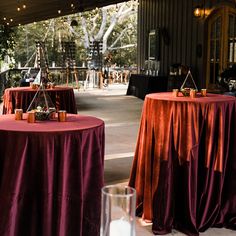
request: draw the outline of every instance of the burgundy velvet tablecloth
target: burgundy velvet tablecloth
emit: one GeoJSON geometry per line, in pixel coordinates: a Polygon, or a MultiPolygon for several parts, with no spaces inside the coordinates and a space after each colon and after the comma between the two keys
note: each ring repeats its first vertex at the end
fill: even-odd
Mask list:
{"type": "Polygon", "coordinates": [[[27,235],[34,236],[85,236],[89,235],[99,236],[101,201],[101,189],[104,183],[103,173],[104,153],[104,122],[94,117],[75,115],[69,114],[67,122],[47,121],[30,124],[26,120],[18,121],[14,121],[14,115],[4,115],[0,116],[0,236],[23,236],[27,235]]]}
{"type": "Polygon", "coordinates": [[[189,235],[196,235],[210,227],[225,227],[236,229],[236,101],[235,97],[211,94],[206,97],[197,96],[196,98],[183,97],[172,97],[172,93],[158,93],[146,95],[143,108],[141,122],[129,185],[136,188],[137,194],[137,214],[141,215],[145,220],[153,222],[152,231],[157,234],[165,234],[171,232],[173,227],[189,235]]]}
{"type": "MultiPolygon", "coordinates": [[[[14,109],[18,108],[22,108],[25,113],[27,110],[33,98],[37,91],[37,89],[33,89],[29,87],[17,87],[15,88],[9,88],[4,91],[3,102],[3,114],[10,114],[14,113],[14,109]]],[[[55,88],[51,89],[46,89],[46,91],[50,97],[53,103],[57,110],[65,110],[69,113],[77,114],[77,110],[76,105],[73,88],[71,87],[64,87],[56,86],[55,88]]]]}

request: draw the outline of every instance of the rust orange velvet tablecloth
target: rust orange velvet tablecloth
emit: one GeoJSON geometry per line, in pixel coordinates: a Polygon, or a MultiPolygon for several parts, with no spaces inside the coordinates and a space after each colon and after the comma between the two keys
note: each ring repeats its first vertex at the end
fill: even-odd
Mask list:
{"type": "Polygon", "coordinates": [[[145,220],[153,222],[152,231],[157,234],[166,234],[175,228],[189,235],[196,235],[210,227],[225,227],[236,229],[236,101],[235,97],[212,94],[208,94],[206,98],[199,95],[195,98],[183,97],[173,97],[171,93],[155,93],[146,96],[143,108],[141,122],[133,164],[130,177],[129,185],[136,188],[137,194],[137,214],[142,216],[145,220]]]}
{"type": "Polygon", "coordinates": [[[19,121],[14,121],[14,115],[0,115],[0,236],[22,236],[26,235],[35,236],[85,236],[90,235],[99,236],[101,201],[101,189],[104,183],[103,173],[104,155],[104,122],[94,117],[69,114],[66,122],[48,121],[29,123],[25,120],[19,121]]]}
{"type": "MultiPolygon", "coordinates": [[[[14,109],[19,108],[23,109],[24,113],[27,110],[37,91],[37,89],[33,89],[29,87],[18,87],[14,88],[9,88],[4,91],[3,102],[3,114],[10,114],[14,113],[14,109]]],[[[69,113],[77,114],[77,110],[76,105],[73,88],[71,87],[64,87],[56,86],[55,88],[51,89],[47,89],[45,90],[48,94],[57,110],[65,110],[69,113]]]]}

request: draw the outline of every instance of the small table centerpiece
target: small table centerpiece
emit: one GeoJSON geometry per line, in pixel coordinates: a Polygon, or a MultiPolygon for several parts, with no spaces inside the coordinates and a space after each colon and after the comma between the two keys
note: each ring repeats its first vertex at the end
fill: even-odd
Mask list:
{"type": "Polygon", "coordinates": [[[190,94],[191,90],[195,90],[195,94],[198,90],[198,89],[196,85],[190,70],[189,70],[182,85],[180,89],[180,91],[183,95],[184,96],[190,96],[190,94]],[[189,81],[189,85],[190,83],[192,87],[185,87],[185,85],[190,78],[191,80],[189,81]]]}
{"type": "Polygon", "coordinates": [[[41,81],[40,85],[27,110],[27,112],[32,111],[36,112],[35,113],[35,119],[38,120],[42,121],[44,120],[48,120],[52,117],[51,115],[56,112],[56,109],[50,97],[45,90],[44,84],[41,81]]]}

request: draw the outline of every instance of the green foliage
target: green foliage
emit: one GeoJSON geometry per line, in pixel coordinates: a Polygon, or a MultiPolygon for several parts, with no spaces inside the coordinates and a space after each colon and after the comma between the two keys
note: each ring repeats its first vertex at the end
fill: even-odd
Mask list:
{"type": "MultiPolygon", "coordinates": [[[[88,59],[88,48],[85,48],[84,32],[81,23],[81,16],[79,13],[71,15],[62,17],[46,21],[40,22],[18,27],[17,34],[17,41],[15,53],[15,58],[16,62],[21,62],[22,65],[25,65],[31,57],[31,64],[28,66],[33,66],[35,56],[32,57],[36,50],[35,41],[45,41],[48,55],[49,63],[51,66],[52,61],[56,61],[56,65],[62,65],[62,53],[61,41],[75,41],[76,45],[76,50],[75,57],[77,66],[80,66],[88,59]],[[79,24],[76,28],[72,29],[69,24],[72,20],[76,20],[79,24]]],[[[107,44],[109,52],[113,55],[113,62],[120,66],[136,64],[137,19],[137,14],[130,14],[118,21],[108,38],[107,44]],[[114,47],[116,49],[109,48],[124,30],[124,34],[119,39],[114,47]],[[132,45],[129,47],[123,48],[126,45],[132,45]]],[[[86,21],[87,31],[92,39],[99,31],[102,21],[102,9],[93,9],[95,10],[84,12],[82,13],[86,21]]],[[[112,19],[118,10],[117,5],[113,5],[107,9],[107,19],[105,27],[107,31],[112,19]]],[[[131,3],[127,2],[122,4],[126,4],[126,7],[129,7],[131,3]]]]}
{"type": "Polygon", "coordinates": [[[136,48],[132,48],[128,49],[121,49],[113,51],[112,50],[113,60],[113,64],[115,64],[120,67],[124,67],[137,65],[136,64],[136,48]]]}
{"type": "Polygon", "coordinates": [[[0,59],[3,60],[4,60],[5,56],[8,56],[13,57],[14,48],[15,44],[15,33],[14,29],[8,27],[4,25],[0,25],[0,59]]]}

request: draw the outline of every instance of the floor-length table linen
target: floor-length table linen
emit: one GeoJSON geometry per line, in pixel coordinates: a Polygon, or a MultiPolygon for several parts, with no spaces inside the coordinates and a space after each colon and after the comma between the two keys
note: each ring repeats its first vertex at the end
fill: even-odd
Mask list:
{"type": "Polygon", "coordinates": [[[157,75],[159,76],[154,76],[139,74],[131,74],[131,78],[130,76],[128,87],[127,90],[126,95],[132,95],[144,100],[146,94],[159,92],[163,92],[167,91],[168,78],[165,76],[157,75]]]}
{"type": "Polygon", "coordinates": [[[24,235],[37,236],[74,236],[99,235],[101,202],[101,189],[104,183],[103,171],[104,157],[104,121],[94,117],[69,114],[66,122],[48,121],[29,123],[25,120],[19,121],[14,121],[14,115],[4,115],[0,116],[0,230],[0,236],[20,236],[24,235]]]}
{"type": "Polygon", "coordinates": [[[137,214],[141,216],[146,220],[153,222],[152,231],[157,234],[165,234],[171,232],[173,227],[189,235],[196,235],[210,227],[225,227],[236,229],[236,105],[236,98],[228,96],[209,94],[205,98],[199,95],[195,98],[185,97],[173,97],[171,93],[158,93],[147,95],[144,103],[138,139],[130,178],[129,185],[136,188],[137,194],[137,214]]]}
{"type": "MultiPolygon", "coordinates": [[[[3,100],[3,114],[13,114],[15,109],[21,108],[25,112],[26,112],[34,97],[37,92],[37,89],[33,89],[30,87],[16,87],[14,88],[9,88],[4,91],[3,100]]],[[[69,113],[77,114],[77,110],[75,98],[73,88],[71,87],[61,86],[57,86],[49,89],[45,89],[46,92],[50,97],[57,111],[60,110],[65,110],[69,113]]]]}

